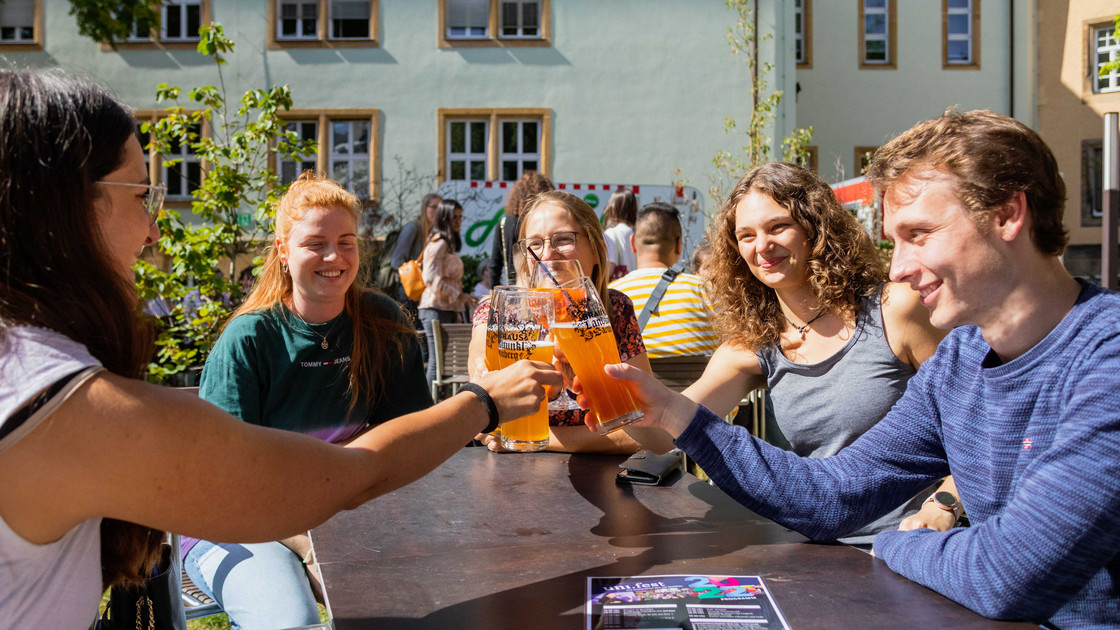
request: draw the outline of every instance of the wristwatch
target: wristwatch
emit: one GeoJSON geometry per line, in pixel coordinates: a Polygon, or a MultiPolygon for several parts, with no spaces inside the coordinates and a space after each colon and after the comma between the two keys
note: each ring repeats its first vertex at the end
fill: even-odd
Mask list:
{"type": "Polygon", "coordinates": [[[932,502],[936,507],[953,513],[955,518],[959,518],[962,512],[962,508],[956,496],[949,492],[943,491],[937,491],[930,496],[926,502],[932,502]]]}

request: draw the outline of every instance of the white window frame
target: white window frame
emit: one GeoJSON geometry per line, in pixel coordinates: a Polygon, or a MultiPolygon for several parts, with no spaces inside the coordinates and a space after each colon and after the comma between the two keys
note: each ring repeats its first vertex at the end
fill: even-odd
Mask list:
{"type": "Polygon", "coordinates": [[[199,42],[199,36],[197,30],[192,34],[188,32],[188,19],[189,7],[197,7],[199,27],[203,24],[204,13],[202,4],[202,0],[164,0],[161,12],[160,37],[161,41],[172,42],[199,42]],[[174,10],[178,11],[180,28],[185,34],[170,35],[167,31],[169,13],[174,10]]]}
{"type": "Polygon", "coordinates": [[[460,118],[447,120],[445,132],[448,144],[447,159],[445,164],[447,181],[485,181],[489,172],[488,148],[492,129],[488,118],[460,118]],[[452,143],[453,134],[452,130],[453,125],[464,124],[464,151],[455,152],[452,143]],[[483,135],[482,146],[478,147],[472,146],[471,137],[471,127],[475,124],[483,124],[483,135]],[[461,180],[452,177],[453,170],[452,165],[456,162],[463,162],[464,176],[461,180]],[[483,166],[483,175],[482,179],[473,178],[471,165],[476,162],[481,162],[483,166]]]}
{"type": "Polygon", "coordinates": [[[375,129],[371,120],[367,118],[352,118],[338,117],[329,120],[327,133],[328,139],[328,152],[327,173],[329,177],[337,181],[351,192],[360,198],[369,198],[373,173],[373,164],[371,152],[371,148],[374,138],[375,129]],[[351,150],[344,153],[337,150],[335,142],[335,127],[342,124],[347,125],[347,141],[343,143],[353,147],[355,143],[355,124],[365,125],[366,133],[366,148],[364,153],[360,155],[355,153],[351,150]],[[362,163],[367,176],[365,189],[355,189],[355,164],[362,163]],[[346,178],[345,182],[336,175],[336,166],[346,163],[346,178]]]}
{"type": "Polygon", "coordinates": [[[328,4],[327,9],[328,13],[327,24],[328,38],[337,41],[366,41],[370,39],[369,32],[369,26],[373,19],[371,12],[372,8],[368,0],[348,0],[348,3],[364,5],[366,12],[366,20],[367,26],[364,35],[356,36],[343,36],[336,33],[335,28],[335,15],[336,3],[341,0],[328,0],[328,4]]]}
{"type": "Polygon", "coordinates": [[[867,0],[860,0],[863,8],[863,13],[861,17],[863,21],[863,40],[861,44],[861,51],[862,63],[868,65],[890,65],[894,62],[891,57],[891,51],[890,4],[889,0],[883,0],[883,7],[867,7],[867,0]],[[868,33],[866,28],[867,18],[871,15],[883,15],[884,33],[868,33]],[[868,55],[868,43],[873,41],[882,41],[884,45],[884,60],[871,60],[868,55]]]}
{"type": "Polygon", "coordinates": [[[552,136],[552,112],[550,108],[536,107],[504,107],[486,108],[437,108],[437,125],[438,135],[436,163],[438,168],[437,183],[452,181],[452,164],[461,161],[466,179],[456,181],[502,181],[502,159],[517,160],[520,175],[526,161],[537,160],[536,171],[550,177],[552,136]],[[537,122],[537,152],[526,152],[522,140],[524,125],[518,124],[518,137],[517,151],[505,152],[501,142],[504,122],[537,122]],[[471,145],[469,127],[464,128],[464,144],[459,151],[453,151],[452,132],[454,123],[484,123],[484,136],[482,146],[471,145]],[[480,163],[484,166],[483,179],[471,176],[471,161],[480,163]]]}
{"type": "Polygon", "coordinates": [[[35,44],[39,42],[38,32],[41,27],[37,18],[39,10],[39,3],[35,0],[7,0],[4,4],[0,5],[0,16],[5,16],[9,13],[24,8],[12,6],[17,2],[27,3],[26,9],[30,11],[30,24],[9,25],[0,21],[0,29],[7,28],[13,28],[13,38],[0,38],[0,45],[22,45],[35,44]],[[30,36],[26,38],[23,29],[30,27],[31,31],[30,36]]]}
{"type": "Polygon", "coordinates": [[[1099,73],[1101,66],[1111,60],[1120,58],[1120,43],[1113,35],[1114,24],[1104,26],[1094,27],[1093,30],[1091,71],[1093,76],[1093,93],[1110,93],[1120,91],[1120,68],[1102,77],[1099,73]],[[1102,53],[1108,57],[1102,60],[1102,53]]]}
{"type": "Polygon", "coordinates": [[[446,0],[446,24],[444,36],[447,40],[485,40],[491,38],[490,29],[490,0],[446,0]],[[451,5],[458,2],[468,3],[478,6],[465,7],[457,11],[465,14],[465,26],[460,27],[453,25],[452,18],[455,12],[451,5]],[[480,28],[471,22],[479,18],[483,18],[481,32],[473,32],[470,30],[480,28]],[[462,28],[467,30],[462,33],[453,33],[454,28],[462,28]]]}
{"type": "Polygon", "coordinates": [[[314,41],[319,39],[319,0],[273,0],[276,4],[276,40],[285,42],[296,41],[314,41]],[[285,19],[283,13],[285,5],[293,5],[297,6],[296,27],[296,35],[285,35],[282,30],[285,19]],[[314,6],[314,26],[309,34],[304,31],[304,21],[309,18],[302,16],[308,6],[314,6]]]}
{"type": "Polygon", "coordinates": [[[542,0],[500,0],[498,7],[498,20],[499,38],[504,39],[540,39],[542,35],[542,20],[543,4],[542,0]],[[536,7],[536,14],[537,22],[535,28],[535,33],[526,33],[524,10],[526,5],[532,5],[536,7]],[[517,14],[516,25],[512,34],[507,33],[504,21],[506,9],[509,5],[514,6],[517,14]]]}
{"type": "Polygon", "coordinates": [[[1100,139],[1082,140],[1081,160],[1082,164],[1082,203],[1081,222],[1083,227],[1094,227],[1100,224],[1103,217],[1103,144],[1100,139]]]}
{"type": "Polygon", "coordinates": [[[948,2],[953,0],[946,0],[946,24],[945,28],[946,46],[946,53],[945,64],[950,65],[972,65],[976,64],[975,53],[976,49],[973,16],[973,7],[975,0],[962,0],[965,4],[964,8],[948,6],[948,2]],[[949,46],[954,42],[966,42],[967,56],[962,60],[955,60],[949,56],[949,46]],[[962,33],[951,31],[951,25],[954,16],[961,16],[965,18],[966,31],[962,33]]]}
{"type": "MultiPolygon", "coordinates": [[[[296,180],[305,170],[319,170],[317,157],[312,155],[300,160],[280,159],[276,172],[282,184],[289,184],[296,180]],[[291,177],[286,177],[284,172],[285,166],[294,165],[294,172],[291,177]]],[[[320,121],[316,118],[310,119],[286,120],[285,131],[295,131],[300,140],[310,140],[319,141],[320,121]],[[312,131],[309,137],[302,133],[301,125],[311,125],[312,131]]]]}
{"type": "MultiPolygon", "coordinates": [[[[179,146],[180,152],[162,156],[160,177],[159,181],[170,189],[170,183],[173,178],[178,180],[181,192],[175,195],[169,191],[166,198],[170,201],[188,201],[193,199],[191,192],[201,186],[204,175],[201,161],[186,142],[181,142],[179,146]],[[192,183],[189,179],[189,164],[197,164],[199,177],[197,182],[192,183]],[[180,159],[174,166],[168,166],[165,162],[169,160],[180,159]]],[[[201,124],[197,131],[200,137],[204,133],[201,124]]]]}
{"type": "Polygon", "coordinates": [[[806,0],[794,0],[794,32],[795,54],[795,60],[798,65],[802,65],[807,63],[807,51],[805,47],[807,42],[805,20],[806,16],[806,12],[803,6],[806,0]]]}
{"type": "MultiPolygon", "coordinates": [[[[315,122],[317,153],[300,160],[299,174],[314,161],[314,170],[334,179],[333,170],[335,164],[344,161],[351,163],[347,170],[348,182],[341,182],[360,199],[377,199],[380,194],[380,159],[377,149],[380,136],[380,110],[376,109],[294,109],[281,113],[286,124],[315,122]],[[369,123],[369,133],[366,158],[356,157],[350,153],[339,153],[333,150],[333,123],[369,123]],[[354,191],[354,164],[362,162],[368,170],[368,188],[354,191]]],[[[273,162],[276,173],[282,177],[284,163],[293,164],[295,160],[281,160],[278,155],[273,162]]],[[[353,127],[347,132],[352,144],[353,127]]]]}
{"type": "Polygon", "coordinates": [[[525,163],[529,161],[536,162],[530,170],[539,170],[541,161],[540,154],[542,139],[542,122],[538,119],[503,118],[498,122],[499,132],[498,144],[499,150],[497,172],[500,181],[516,181],[526,169],[525,163]],[[529,152],[524,150],[523,142],[524,138],[524,124],[533,124],[536,128],[536,151],[529,152]],[[506,152],[505,133],[507,124],[516,124],[516,137],[517,151],[511,152],[506,152]],[[512,178],[505,178],[505,165],[506,161],[513,161],[517,163],[516,172],[512,178]]]}

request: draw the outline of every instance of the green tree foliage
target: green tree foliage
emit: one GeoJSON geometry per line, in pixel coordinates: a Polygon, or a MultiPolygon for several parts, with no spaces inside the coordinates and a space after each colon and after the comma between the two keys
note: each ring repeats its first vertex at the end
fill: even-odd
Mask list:
{"type": "MultiPolygon", "coordinates": [[[[137,268],[136,278],[141,300],[164,299],[172,314],[163,318],[157,341],[157,356],[148,368],[151,380],[163,381],[203,362],[222,324],[242,298],[238,261],[249,254],[259,253],[258,243],[272,232],[276,202],[285,189],[269,163],[276,157],[298,160],[316,153],[315,142],[302,140],[286,129],[280,113],[291,108],[291,95],[288,86],[249,90],[236,102],[230,104],[222,75],[223,55],[233,52],[234,43],[226,37],[219,23],[201,27],[198,52],[214,59],[219,86],[207,85],[187,91],[161,83],[157,88],[157,101],[174,103],[157,123],[144,123],[142,130],[151,134],[150,149],[163,156],[172,155],[172,146],[187,146],[202,164],[202,180],[192,192],[191,217],[169,208],[159,220],[162,236],[156,248],[170,260],[168,272],[142,261],[137,268]]],[[[174,171],[181,160],[168,157],[163,163],[174,171]]]]}
{"type": "MultiPolygon", "coordinates": [[[[726,195],[738,180],[752,168],[770,161],[771,140],[768,130],[776,118],[776,111],[783,97],[782,90],[770,91],[767,77],[773,72],[773,63],[760,61],[759,44],[773,39],[773,33],[759,34],[757,23],[757,0],[726,0],[726,6],[736,14],[736,22],[728,27],[727,39],[733,54],[744,59],[747,66],[750,91],[750,116],[744,130],[732,116],[725,119],[725,132],[745,135],[744,142],[739,155],[723,150],[718,151],[712,161],[714,168],[710,192],[717,209],[721,206],[726,195]]],[[[787,161],[802,162],[808,158],[807,148],[813,129],[796,129],[787,137],[782,139],[783,159],[787,161]]]]}
{"type": "Polygon", "coordinates": [[[71,8],[68,14],[75,17],[80,34],[97,42],[103,42],[115,48],[114,41],[125,40],[135,29],[142,32],[158,27],[160,23],[160,2],[149,0],[70,0],[71,8]]]}

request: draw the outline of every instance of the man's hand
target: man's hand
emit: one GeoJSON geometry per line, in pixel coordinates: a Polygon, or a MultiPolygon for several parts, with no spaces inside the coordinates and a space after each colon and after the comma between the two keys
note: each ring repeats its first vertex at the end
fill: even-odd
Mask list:
{"type": "MultiPolygon", "coordinates": [[[[685,397],[661,384],[655,377],[638,368],[625,363],[604,366],[604,371],[609,377],[626,382],[644,414],[644,418],[637,423],[638,426],[659,428],[667,432],[675,439],[685,430],[695,415],[698,405],[685,397]]],[[[577,375],[572,384],[579,404],[584,409],[590,408],[590,402],[583,393],[583,389],[577,375]]]]}

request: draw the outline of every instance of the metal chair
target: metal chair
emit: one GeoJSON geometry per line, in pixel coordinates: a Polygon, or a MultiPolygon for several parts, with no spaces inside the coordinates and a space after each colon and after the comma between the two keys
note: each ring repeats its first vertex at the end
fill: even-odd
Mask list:
{"type": "Polygon", "coordinates": [[[432,321],[434,356],[429,357],[429,361],[436,361],[435,378],[431,383],[431,390],[433,401],[438,403],[441,399],[440,394],[445,387],[449,387],[453,396],[458,390],[459,386],[469,381],[468,364],[469,347],[473,326],[472,324],[442,324],[437,321],[432,321]]]}
{"type": "Polygon", "coordinates": [[[661,383],[678,392],[682,391],[694,383],[703,374],[711,355],[676,355],[667,357],[649,358],[653,374],[661,383]]]}
{"type": "MultiPolygon", "coordinates": [[[[681,392],[700,378],[706,367],[711,355],[688,355],[651,358],[650,363],[655,377],[664,384],[675,391],[681,392]]],[[[764,440],[766,433],[764,387],[752,391],[742,398],[738,407],[749,407],[751,414],[748,427],[752,434],[764,440]]],[[[732,422],[738,410],[734,410],[726,418],[728,422],[732,422]]]]}

